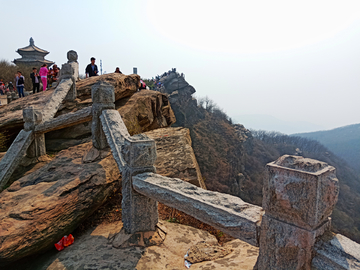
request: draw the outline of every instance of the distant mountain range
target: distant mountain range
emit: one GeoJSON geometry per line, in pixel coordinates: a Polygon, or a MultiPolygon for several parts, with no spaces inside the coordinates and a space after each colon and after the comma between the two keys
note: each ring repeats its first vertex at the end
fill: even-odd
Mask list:
{"type": "Polygon", "coordinates": [[[311,123],[303,121],[284,121],[270,115],[254,114],[247,115],[239,115],[232,118],[234,122],[242,124],[249,129],[259,130],[274,131],[280,132],[286,134],[298,133],[306,131],[310,131],[323,130],[325,127],[311,123]]]}
{"type": "Polygon", "coordinates": [[[313,132],[305,133],[298,133],[292,135],[317,140],[335,154],[345,160],[356,171],[360,174],[360,124],[354,124],[330,130],[313,132]]]}

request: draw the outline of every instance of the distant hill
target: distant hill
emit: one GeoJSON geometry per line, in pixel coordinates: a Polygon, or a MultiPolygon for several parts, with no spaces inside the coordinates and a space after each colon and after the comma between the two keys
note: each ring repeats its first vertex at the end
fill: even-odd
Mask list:
{"type": "Polygon", "coordinates": [[[330,130],[305,133],[294,134],[294,135],[311,139],[319,141],[322,144],[335,154],[343,159],[352,167],[356,170],[356,172],[360,173],[360,124],[354,124],[330,130]]]}
{"type": "Polygon", "coordinates": [[[249,129],[260,130],[275,131],[287,134],[297,133],[307,131],[312,131],[321,130],[325,127],[308,122],[302,121],[284,121],[270,115],[256,114],[249,114],[247,115],[238,115],[233,118],[234,122],[239,123],[245,126],[249,129]]]}

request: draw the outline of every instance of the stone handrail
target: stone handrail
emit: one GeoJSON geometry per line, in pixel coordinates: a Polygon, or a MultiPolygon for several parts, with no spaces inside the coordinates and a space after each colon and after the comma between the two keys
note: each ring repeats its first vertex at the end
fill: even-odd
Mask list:
{"type": "Polygon", "coordinates": [[[144,231],[154,231],[158,220],[157,201],[182,211],[239,239],[260,247],[258,260],[254,269],[319,269],[360,269],[359,252],[353,252],[354,248],[360,251],[360,246],[349,239],[341,243],[346,246],[336,247],[337,240],[322,243],[319,239],[330,230],[330,216],[338,195],[338,181],[333,167],[319,161],[292,156],[285,156],[267,165],[269,175],[264,184],[264,195],[263,208],[243,202],[240,198],[225,194],[204,190],[181,180],[161,176],[155,173],[154,163],[156,159],[155,142],[142,134],[130,136],[119,113],[111,108],[111,98],[102,98],[106,93],[111,97],[110,86],[106,85],[93,86],[92,93],[94,104],[92,130],[100,136],[93,136],[93,144],[103,148],[109,146],[122,174],[122,217],[125,232],[129,234],[144,231]],[[330,256],[337,247],[337,257],[330,256]],[[105,88],[103,93],[101,87],[105,88]]]}
{"type": "Polygon", "coordinates": [[[195,217],[199,220],[212,226],[234,237],[242,240],[254,246],[258,246],[258,237],[263,210],[261,207],[246,203],[237,197],[226,194],[205,190],[179,179],[170,178],[151,173],[144,173],[133,176],[133,188],[139,193],[169,206],[177,209],[195,217]]]}
{"type": "Polygon", "coordinates": [[[92,106],[90,106],[77,111],[58,116],[58,117],[43,122],[35,127],[35,133],[45,133],[56,130],[65,128],[71,126],[90,121],[92,118],[92,106]]]}
{"type": "Polygon", "coordinates": [[[26,154],[30,158],[42,156],[46,154],[45,141],[45,137],[44,133],[64,127],[64,123],[68,125],[74,125],[90,117],[87,112],[88,109],[78,113],[72,118],[73,115],[68,116],[53,120],[53,118],[64,100],[74,100],[76,97],[76,86],[75,84],[76,72],[74,68],[78,67],[76,60],[77,56],[76,52],[72,51],[71,60],[66,64],[62,65],[60,81],[42,110],[31,107],[23,109],[24,128],[18,135],[0,162],[0,192],[5,188],[12,174],[19,164],[22,158],[26,154]],[[82,113],[82,119],[77,119],[82,113]]]}

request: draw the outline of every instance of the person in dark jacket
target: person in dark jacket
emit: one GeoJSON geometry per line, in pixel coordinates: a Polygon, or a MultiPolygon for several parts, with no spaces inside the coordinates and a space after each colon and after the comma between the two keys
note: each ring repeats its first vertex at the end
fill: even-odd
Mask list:
{"type": "Polygon", "coordinates": [[[94,76],[98,76],[98,69],[96,64],[95,66],[95,60],[97,60],[93,57],[90,59],[91,61],[92,62],[88,65],[87,66],[85,70],[86,76],[86,78],[94,76]]]}
{"type": "Polygon", "coordinates": [[[40,86],[40,82],[41,78],[38,72],[37,71],[37,67],[36,69],[34,66],[33,71],[30,75],[31,79],[32,79],[33,87],[33,94],[35,94],[35,92],[39,93],[40,86]]]}

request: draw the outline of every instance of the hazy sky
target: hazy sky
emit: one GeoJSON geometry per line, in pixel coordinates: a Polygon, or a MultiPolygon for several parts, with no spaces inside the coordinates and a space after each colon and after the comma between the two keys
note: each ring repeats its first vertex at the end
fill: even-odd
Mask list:
{"type": "Polygon", "coordinates": [[[327,129],[360,122],[360,1],[315,1],[275,1],[240,1],[164,0],[134,1],[127,0],[47,1],[42,4],[32,1],[12,1],[0,0],[3,11],[1,15],[2,26],[1,30],[0,57],[9,60],[20,57],[15,50],[29,45],[29,38],[33,37],[37,46],[51,52],[46,58],[60,64],[66,62],[66,52],[72,49],[78,51],[81,74],[92,55],[103,62],[103,71],[113,72],[118,65],[125,74],[132,73],[132,68],[137,66],[139,75],[149,78],[175,67],[186,75],[186,80],[195,87],[197,96],[209,96],[232,117],[240,120],[247,115],[268,115],[284,121],[299,122],[308,122],[322,128],[327,129]]]}

